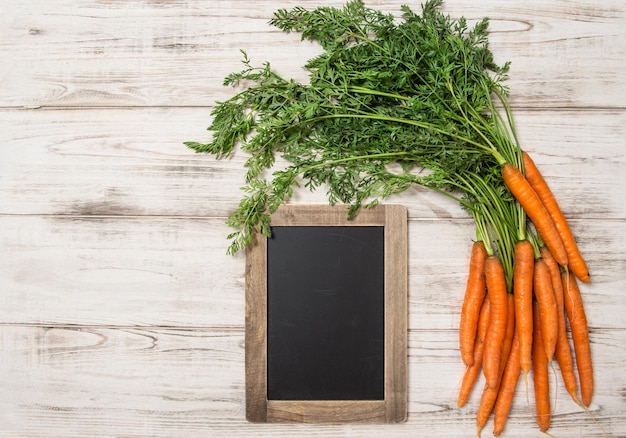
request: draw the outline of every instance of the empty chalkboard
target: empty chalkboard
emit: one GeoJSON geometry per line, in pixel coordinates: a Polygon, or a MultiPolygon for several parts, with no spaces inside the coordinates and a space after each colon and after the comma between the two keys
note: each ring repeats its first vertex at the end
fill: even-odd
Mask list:
{"type": "Polygon", "coordinates": [[[388,205],[363,210],[352,220],[348,220],[346,207],[293,205],[280,207],[272,216],[272,237],[257,235],[246,253],[246,416],[250,422],[396,422],[406,418],[406,286],[407,282],[406,211],[403,207],[388,205]]]}
{"type": "Polygon", "coordinates": [[[272,227],[272,236],[267,243],[267,374],[267,397],[271,400],[384,400],[384,227],[317,226],[307,227],[272,227]]]}

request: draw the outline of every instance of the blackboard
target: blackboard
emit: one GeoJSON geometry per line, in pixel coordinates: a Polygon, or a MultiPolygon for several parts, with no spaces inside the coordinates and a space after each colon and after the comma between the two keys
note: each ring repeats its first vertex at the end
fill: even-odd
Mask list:
{"type": "Polygon", "coordinates": [[[386,205],[362,210],[355,219],[348,220],[345,206],[285,205],[272,216],[272,237],[256,236],[254,244],[246,251],[246,417],[252,422],[397,422],[406,419],[406,292],[407,277],[406,210],[400,206],[386,205]]]}
{"type": "Polygon", "coordinates": [[[317,226],[313,227],[272,227],[272,237],[268,240],[267,279],[268,288],[267,327],[268,400],[384,400],[384,227],[317,226]]]}

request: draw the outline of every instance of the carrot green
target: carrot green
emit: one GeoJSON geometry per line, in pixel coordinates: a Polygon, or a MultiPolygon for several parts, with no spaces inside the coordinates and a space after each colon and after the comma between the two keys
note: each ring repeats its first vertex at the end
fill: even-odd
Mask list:
{"type": "Polygon", "coordinates": [[[255,232],[270,234],[270,214],[301,185],[312,190],[326,186],[329,203],[350,203],[350,215],[355,215],[361,206],[369,207],[390,196],[404,191],[414,184],[420,184],[455,198],[474,215],[484,216],[486,201],[500,206],[484,218],[483,237],[509,231],[512,199],[500,179],[499,164],[519,161],[512,120],[506,101],[508,91],[504,84],[509,64],[497,65],[488,46],[488,19],[484,19],[470,28],[464,18],[454,20],[440,11],[441,0],[426,1],[420,15],[403,5],[401,19],[366,7],[361,0],[352,0],[342,8],[324,7],[308,10],[300,7],[276,12],[270,24],[286,32],[299,32],[302,38],[318,42],[324,51],[304,64],[309,77],[308,84],[281,77],[267,62],[255,67],[243,50],[243,70],[227,76],[223,84],[241,89],[231,99],[215,104],[209,129],[213,135],[209,143],[186,142],[195,151],[213,154],[218,158],[230,156],[238,149],[247,153],[245,196],[226,222],[237,230],[229,236],[232,242],[228,252],[233,254],[247,245],[255,232]],[[280,170],[272,170],[278,155],[290,165],[280,170]],[[484,190],[474,187],[475,178],[486,183],[484,190]],[[391,163],[399,164],[400,171],[391,171],[391,163]],[[504,116],[496,108],[497,104],[505,110],[504,116]]]}

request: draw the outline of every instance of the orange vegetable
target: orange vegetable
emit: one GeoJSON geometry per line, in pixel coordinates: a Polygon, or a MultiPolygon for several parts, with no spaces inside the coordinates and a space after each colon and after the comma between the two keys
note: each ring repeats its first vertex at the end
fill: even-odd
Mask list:
{"type": "Polygon", "coordinates": [[[498,437],[504,429],[512,404],[520,373],[519,340],[518,331],[515,329],[515,334],[513,339],[511,351],[502,376],[498,393],[494,407],[494,425],[493,434],[498,437]]]}
{"type": "Polygon", "coordinates": [[[536,300],[533,311],[534,321],[533,363],[532,369],[533,371],[533,380],[535,395],[536,419],[541,431],[545,432],[549,428],[551,420],[551,415],[549,378],[548,361],[545,352],[545,347],[543,343],[538,305],[536,300]]]}
{"type": "Polygon", "coordinates": [[[484,341],[488,329],[490,317],[490,305],[489,298],[486,297],[481,308],[478,324],[476,341],[475,342],[474,356],[472,365],[466,368],[461,385],[457,401],[457,406],[460,407],[464,406],[468,399],[477,377],[481,369],[484,352],[484,341]]]}
{"type": "Polygon", "coordinates": [[[485,268],[487,291],[490,302],[491,312],[489,327],[485,340],[485,349],[483,359],[483,372],[485,376],[487,387],[494,388],[497,384],[499,371],[500,359],[503,343],[506,335],[507,317],[507,296],[505,276],[503,267],[497,256],[488,256],[485,263],[485,268]]]}
{"type": "Polygon", "coordinates": [[[462,359],[466,366],[472,365],[474,358],[474,347],[476,336],[479,316],[486,292],[485,277],[484,271],[487,254],[483,243],[479,241],[473,243],[470,259],[469,273],[460,318],[459,334],[460,342],[460,348],[462,359]]]}
{"type": "Polygon", "coordinates": [[[523,240],[516,243],[514,258],[513,290],[515,299],[515,313],[517,329],[519,340],[519,349],[520,365],[526,379],[531,367],[533,328],[532,298],[533,294],[534,256],[532,245],[528,240],[523,240]]]}
{"type": "Polygon", "coordinates": [[[505,184],[522,207],[535,226],[537,230],[559,264],[566,267],[568,263],[567,253],[551,217],[537,194],[533,189],[528,181],[520,171],[510,163],[507,163],[502,166],[501,171],[505,184]]]}
{"type": "Polygon", "coordinates": [[[505,337],[503,344],[501,359],[499,370],[500,375],[503,373],[510,354],[515,333],[516,329],[516,324],[514,308],[514,298],[513,294],[507,294],[507,323],[505,337]]]}
{"type": "Polygon", "coordinates": [[[564,300],[566,312],[570,325],[575,354],[581,394],[581,400],[584,405],[588,407],[591,403],[594,384],[592,360],[587,321],[582,300],[575,276],[571,273],[566,272],[562,274],[562,282],[564,290],[564,300]]]}
{"type": "Polygon", "coordinates": [[[524,169],[526,178],[539,197],[545,208],[548,212],[566,250],[569,269],[582,281],[586,282],[590,282],[591,280],[586,263],[581,254],[575,239],[567,221],[558,204],[550,188],[528,153],[523,152],[524,169]]]}
{"type": "Polygon", "coordinates": [[[561,281],[561,275],[559,267],[546,247],[541,247],[540,250],[542,257],[550,271],[555,299],[557,306],[558,330],[558,336],[555,351],[555,357],[559,367],[565,388],[576,403],[580,405],[580,402],[577,393],[578,386],[574,369],[573,359],[567,333],[566,320],[564,304],[563,287],[561,281]]]}
{"type": "Polygon", "coordinates": [[[500,356],[500,361],[498,375],[498,383],[493,387],[485,386],[481,398],[477,415],[477,430],[478,436],[486,424],[494,406],[500,389],[502,377],[511,351],[515,330],[515,324],[514,301],[512,294],[507,294],[507,313],[506,334],[503,343],[502,352],[500,356]]]}
{"type": "Polygon", "coordinates": [[[542,338],[548,362],[552,360],[554,354],[558,336],[558,316],[557,307],[552,284],[552,280],[548,266],[542,258],[535,261],[534,280],[534,292],[538,304],[541,327],[542,338]]]}

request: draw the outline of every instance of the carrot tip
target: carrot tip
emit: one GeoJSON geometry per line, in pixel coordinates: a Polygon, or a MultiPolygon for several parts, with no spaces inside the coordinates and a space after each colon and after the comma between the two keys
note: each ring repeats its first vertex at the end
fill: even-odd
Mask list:
{"type": "Polygon", "coordinates": [[[477,429],[477,437],[480,438],[481,436],[482,427],[478,426],[477,429]]]}

